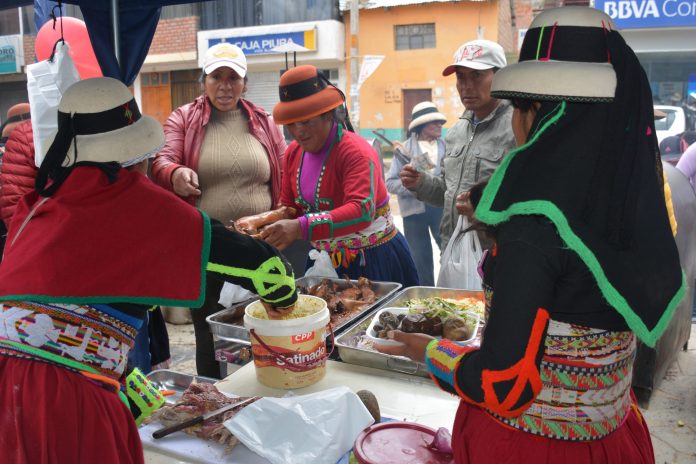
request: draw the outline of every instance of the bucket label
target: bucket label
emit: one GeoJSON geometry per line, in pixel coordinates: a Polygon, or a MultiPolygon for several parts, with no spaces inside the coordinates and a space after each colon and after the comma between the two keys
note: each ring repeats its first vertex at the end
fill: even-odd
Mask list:
{"type": "MultiPolygon", "coordinates": [[[[326,347],[325,343],[319,343],[306,350],[290,350],[277,346],[271,346],[270,348],[285,359],[289,364],[298,365],[307,365],[307,370],[312,369],[317,361],[322,359],[326,352],[326,347]]],[[[282,368],[287,363],[269,354],[267,350],[258,345],[253,345],[252,349],[256,366],[263,367],[273,366],[282,368]]]]}
{"type": "Polygon", "coordinates": [[[292,343],[294,344],[298,344],[308,342],[314,340],[315,336],[315,333],[316,332],[312,331],[307,333],[295,335],[292,336],[292,343]]]}

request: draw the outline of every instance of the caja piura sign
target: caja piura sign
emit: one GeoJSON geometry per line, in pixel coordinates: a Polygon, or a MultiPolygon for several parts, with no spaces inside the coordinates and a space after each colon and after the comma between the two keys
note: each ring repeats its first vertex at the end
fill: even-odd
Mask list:
{"type": "Polygon", "coordinates": [[[612,18],[619,29],[696,26],[696,0],[595,0],[595,7],[605,12],[612,18]]]}

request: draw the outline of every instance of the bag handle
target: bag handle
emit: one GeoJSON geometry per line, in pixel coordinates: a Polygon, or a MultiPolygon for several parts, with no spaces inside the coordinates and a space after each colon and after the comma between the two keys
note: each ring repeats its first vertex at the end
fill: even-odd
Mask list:
{"type": "MultiPolygon", "coordinates": [[[[255,340],[269,353],[272,358],[285,364],[284,368],[294,372],[302,372],[317,366],[329,358],[335,349],[335,337],[331,323],[328,324],[331,339],[332,341],[331,351],[313,361],[296,363],[282,354],[275,351],[262,340],[257,335],[254,329],[250,329],[250,334],[254,340],[255,340]]],[[[326,343],[327,339],[323,342],[326,343]]]]}

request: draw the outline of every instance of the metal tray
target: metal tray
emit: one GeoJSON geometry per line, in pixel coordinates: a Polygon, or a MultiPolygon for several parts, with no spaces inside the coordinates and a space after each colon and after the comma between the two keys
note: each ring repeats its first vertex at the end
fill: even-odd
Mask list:
{"type": "MultiPolygon", "coordinates": [[[[249,300],[206,317],[214,340],[223,340],[250,345],[249,332],[244,326],[243,320],[244,308],[254,300],[249,300]]],[[[374,303],[365,307],[353,317],[334,327],[334,334],[338,334],[347,329],[358,319],[365,315],[370,313],[383,304],[385,300],[391,297],[401,288],[401,283],[372,281],[372,287],[377,297],[374,303]]],[[[309,287],[319,284],[324,278],[322,277],[307,276],[296,279],[296,286],[309,287]]],[[[328,279],[339,284],[339,288],[347,288],[348,284],[345,279],[328,279]]],[[[351,280],[352,284],[357,284],[358,280],[351,280]]]]}
{"type": "MultiPolygon", "coordinates": [[[[426,377],[430,377],[427,368],[424,364],[416,362],[404,357],[388,355],[375,351],[356,347],[348,342],[351,338],[366,330],[374,314],[368,314],[336,338],[336,346],[341,360],[348,363],[426,377]]],[[[417,286],[403,289],[381,303],[380,307],[397,307],[404,306],[407,300],[415,298],[424,298],[437,297],[457,299],[472,297],[484,299],[483,292],[455,289],[417,286]]]]}
{"type": "Polygon", "coordinates": [[[173,395],[166,396],[167,403],[175,403],[181,397],[183,393],[194,381],[198,383],[210,383],[214,384],[218,380],[208,377],[195,375],[191,375],[167,369],[158,369],[147,374],[147,378],[157,389],[175,391],[173,395]]]}

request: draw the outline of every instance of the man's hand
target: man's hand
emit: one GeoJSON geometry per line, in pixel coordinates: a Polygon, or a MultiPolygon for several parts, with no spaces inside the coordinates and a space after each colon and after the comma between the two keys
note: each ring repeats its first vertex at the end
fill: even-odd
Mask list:
{"type": "Polygon", "coordinates": [[[424,361],[426,346],[435,338],[426,334],[416,333],[406,333],[399,330],[391,330],[387,335],[390,340],[396,341],[401,343],[401,345],[382,345],[377,342],[374,343],[374,348],[378,351],[387,354],[401,356],[405,356],[415,361],[420,362],[424,361]]]}
{"type": "Polygon", "coordinates": [[[280,319],[286,316],[292,312],[295,308],[294,304],[290,306],[283,308],[274,307],[269,304],[265,302],[261,302],[268,315],[270,319],[280,319]]]}
{"type": "Polygon", "coordinates": [[[456,197],[456,205],[455,205],[457,212],[461,215],[465,215],[470,222],[473,218],[474,210],[473,206],[470,201],[470,192],[467,191],[462,193],[456,197]]]}
{"type": "Polygon", "coordinates": [[[295,241],[302,239],[302,233],[299,221],[296,219],[282,219],[263,228],[258,235],[260,239],[261,239],[280,250],[284,249],[295,241]]]}
{"type": "Polygon", "coordinates": [[[195,196],[200,196],[201,194],[199,187],[197,174],[192,169],[185,167],[181,167],[176,169],[172,175],[172,183],[175,193],[182,197],[195,196]]]}
{"type": "Polygon", "coordinates": [[[405,165],[400,172],[400,178],[403,186],[410,190],[416,190],[422,179],[421,180],[422,174],[413,167],[409,165],[405,165]]]}

